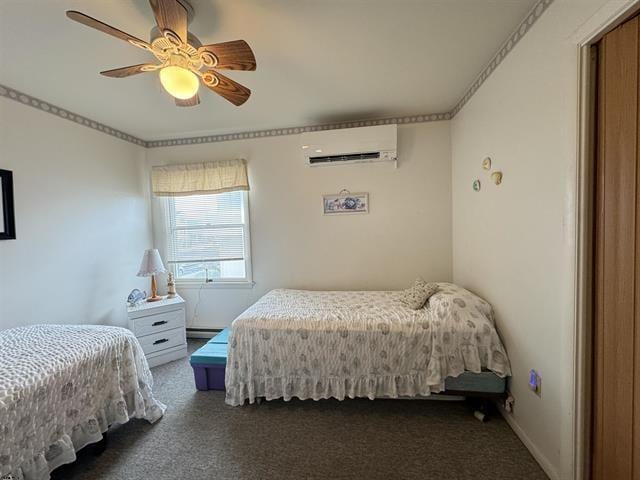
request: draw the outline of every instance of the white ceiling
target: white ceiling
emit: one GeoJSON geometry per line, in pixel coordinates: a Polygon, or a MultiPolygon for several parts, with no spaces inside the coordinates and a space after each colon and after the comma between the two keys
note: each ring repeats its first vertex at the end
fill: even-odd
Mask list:
{"type": "Polygon", "coordinates": [[[449,112],[479,72],[533,6],[534,0],[192,0],[197,15],[189,28],[204,44],[245,38],[255,52],[258,65],[257,72],[223,72],[252,90],[252,96],[244,106],[236,107],[210,91],[201,91],[201,105],[193,108],[178,108],[160,86],[157,74],[149,73],[123,79],[104,78],[98,71],[145,62],[152,56],[122,41],[66,19],[65,11],[73,8],[145,40],[155,22],[147,0],[0,0],[0,83],[147,140],[370,119],[391,116],[449,112]]]}

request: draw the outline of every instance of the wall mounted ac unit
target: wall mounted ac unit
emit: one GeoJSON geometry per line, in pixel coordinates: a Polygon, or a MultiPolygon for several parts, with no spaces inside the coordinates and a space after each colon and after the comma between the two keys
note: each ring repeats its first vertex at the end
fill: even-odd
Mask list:
{"type": "Polygon", "coordinates": [[[338,165],[382,161],[393,161],[397,164],[397,124],[341,129],[301,133],[300,138],[300,144],[305,160],[310,166],[333,165],[338,165]]]}

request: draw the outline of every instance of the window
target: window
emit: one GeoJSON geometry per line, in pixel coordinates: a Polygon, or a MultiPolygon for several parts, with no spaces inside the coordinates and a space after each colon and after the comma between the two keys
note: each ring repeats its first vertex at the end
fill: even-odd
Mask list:
{"type": "Polygon", "coordinates": [[[169,234],[168,255],[168,262],[177,280],[190,281],[198,281],[247,282],[251,281],[251,268],[249,256],[249,237],[248,196],[246,191],[235,191],[216,194],[208,194],[167,198],[167,225],[169,234]]]}

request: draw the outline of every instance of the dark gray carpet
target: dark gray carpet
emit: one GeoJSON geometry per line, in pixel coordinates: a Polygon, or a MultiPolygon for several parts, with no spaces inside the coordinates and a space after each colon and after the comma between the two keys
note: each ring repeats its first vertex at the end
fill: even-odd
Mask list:
{"type": "MultiPolygon", "coordinates": [[[[166,416],[154,426],[138,420],[110,429],[108,448],[98,457],[87,448],[80,452],[76,462],[56,470],[51,477],[55,480],[106,479],[130,480],[293,479],[509,479],[547,479],[544,473],[503,419],[497,413],[487,424],[476,421],[466,403],[411,400],[379,400],[269,402],[251,406],[231,407],[224,404],[224,392],[196,392],[188,359],[153,368],[156,397],[168,405],[166,416]]],[[[204,342],[189,340],[191,351],[204,342]]]]}

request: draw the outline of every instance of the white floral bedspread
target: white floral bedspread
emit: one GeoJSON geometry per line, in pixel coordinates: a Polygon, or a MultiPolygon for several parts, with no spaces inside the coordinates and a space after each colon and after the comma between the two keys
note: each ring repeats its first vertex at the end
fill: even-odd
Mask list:
{"type": "Polygon", "coordinates": [[[269,292],[233,322],[230,338],[226,374],[226,402],[231,405],[241,405],[248,399],[251,404],[257,397],[290,399],[296,397],[303,399],[374,397],[425,396],[444,390],[445,377],[457,376],[465,371],[479,372],[488,369],[503,377],[511,374],[506,352],[494,326],[491,305],[470,292],[453,284],[439,283],[439,289],[422,310],[412,310],[400,301],[401,291],[366,291],[324,292],[280,289],[269,292]]]}
{"type": "Polygon", "coordinates": [[[0,331],[0,478],[35,480],[48,479],[50,471],[62,464],[75,461],[75,452],[87,444],[99,441],[110,424],[127,422],[130,417],[141,418],[154,422],[163,416],[165,406],[152,396],[152,377],[140,345],[131,332],[123,328],[101,326],[34,325],[0,331]]]}

